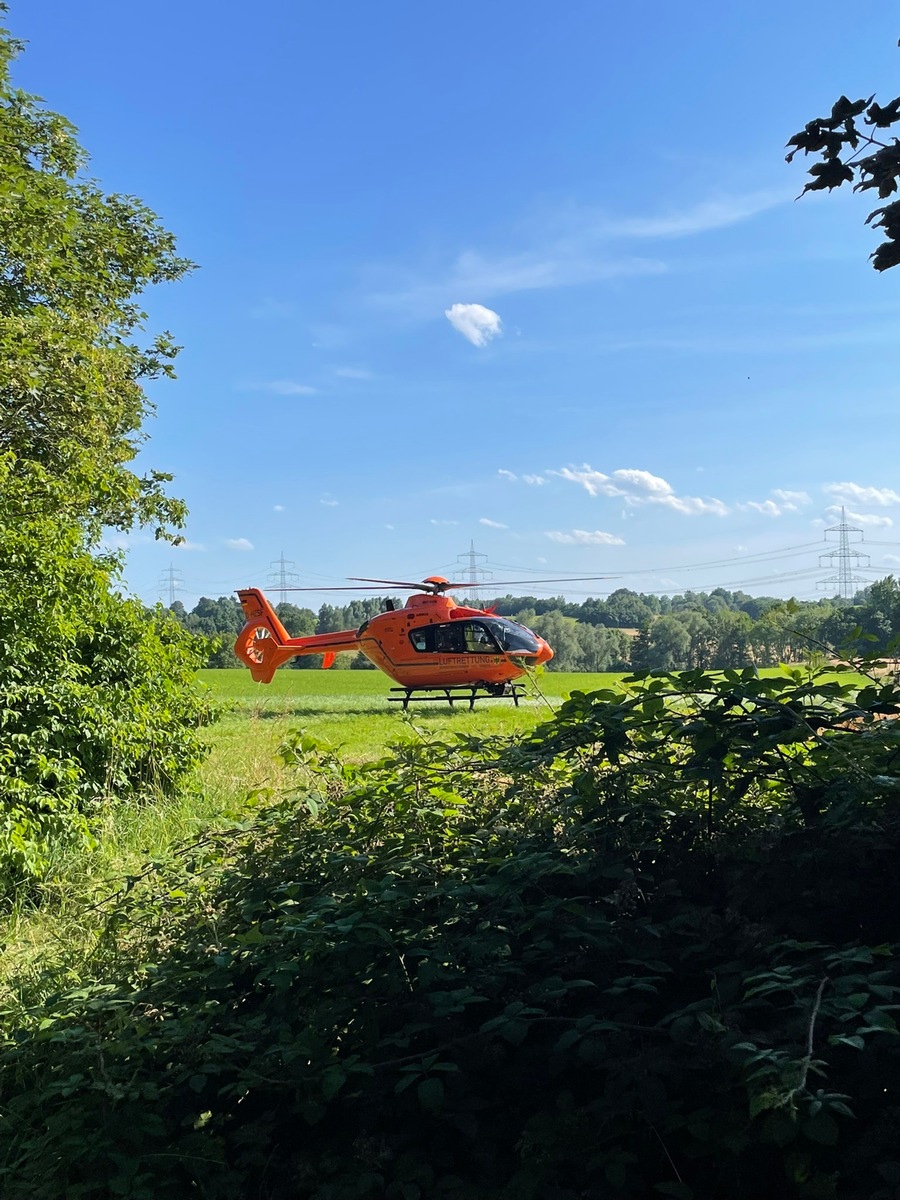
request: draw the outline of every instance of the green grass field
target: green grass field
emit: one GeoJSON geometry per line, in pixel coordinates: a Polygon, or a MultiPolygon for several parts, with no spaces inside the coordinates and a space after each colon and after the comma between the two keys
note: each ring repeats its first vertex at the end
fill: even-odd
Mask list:
{"type": "Polygon", "coordinates": [[[474,711],[458,704],[452,708],[443,702],[412,702],[407,716],[399,705],[388,703],[391,681],[378,671],[281,670],[271,684],[255,684],[246,670],[201,670],[199,678],[225,710],[220,721],[210,729],[211,754],[201,771],[201,786],[205,792],[219,792],[224,803],[240,792],[278,782],[280,775],[275,752],[287,731],[300,728],[355,760],[377,757],[391,742],[417,736],[415,728],[443,734],[456,731],[476,734],[507,733],[528,729],[550,716],[552,709],[573,690],[592,690],[622,679],[622,674],[570,674],[546,672],[539,679],[540,694],[529,685],[529,694],[516,708],[510,700],[479,701],[474,711]]]}

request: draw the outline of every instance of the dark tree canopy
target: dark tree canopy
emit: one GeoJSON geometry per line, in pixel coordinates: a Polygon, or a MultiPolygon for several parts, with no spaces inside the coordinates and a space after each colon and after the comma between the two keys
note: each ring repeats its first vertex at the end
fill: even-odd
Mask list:
{"type": "MultiPolygon", "coordinates": [[[[888,129],[900,120],[900,96],[883,106],[876,102],[874,96],[853,101],[842,95],[835,103],[829,116],[814,119],[788,141],[787,161],[791,162],[798,152],[820,156],[807,172],[812,177],[800,194],[815,190],[831,190],[849,182],[859,192],[876,190],[880,200],[897,193],[900,176],[900,138],[874,135],[876,131],[888,129]]],[[[888,205],[872,210],[865,222],[883,230],[885,239],[870,256],[876,270],[883,271],[900,263],[900,201],[893,201],[888,205]]]]}

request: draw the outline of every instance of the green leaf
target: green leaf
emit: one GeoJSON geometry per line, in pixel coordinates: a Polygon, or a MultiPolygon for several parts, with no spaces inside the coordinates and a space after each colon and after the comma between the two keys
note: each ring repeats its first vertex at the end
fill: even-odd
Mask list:
{"type": "Polygon", "coordinates": [[[654,1185],[654,1191],[675,1198],[675,1200],[694,1200],[694,1191],[688,1186],[682,1182],[676,1181],[672,1182],[668,1182],[659,1183],[654,1185]]]}
{"type": "Polygon", "coordinates": [[[444,1084],[440,1078],[432,1076],[420,1081],[417,1090],[417,1094],[420,1105],[425,1110],[431,1112],[437,1111],[442,1107],[444,1098],[444,1084]]]}
{"type": "Polygon", "coordinates": [[[846,1045],[858,1050],[865,1049],[865,1041],[861,1036],[855,1035],[848,1036],[842,1035],[833,1035],[828,1038],[829,1045],[846,1045]]]}
{"type": "Polygon", "coordinates": [[[347,1076],[345,1069],[341,1066],[336,1064],[327,1068],[323,1074],[322,1079],[322,1095],[327,1100],[333,1099],[341,1090],[346,1082],[347,1076]]]}
{"type": "Polygon", "coordinates": [[[824,1111],[820,1111],[813,1117],[801,1123],[801,1131],[808,1138],[820,1144],[829,1146],[837,1144],[839,1133],[838,1126],[832,1117],[824,1111]]]}

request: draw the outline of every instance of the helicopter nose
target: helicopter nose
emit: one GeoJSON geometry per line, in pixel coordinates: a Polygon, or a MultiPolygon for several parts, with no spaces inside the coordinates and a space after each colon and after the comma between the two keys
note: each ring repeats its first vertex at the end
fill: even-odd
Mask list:
{"type": "Polygon", "coordinates": [[[542,638],[538,638],[539,646],[539,652],[537,658],[537,663],[542,664],[547,662],[554,657],[554,652],[550,646],[542,638]]]}

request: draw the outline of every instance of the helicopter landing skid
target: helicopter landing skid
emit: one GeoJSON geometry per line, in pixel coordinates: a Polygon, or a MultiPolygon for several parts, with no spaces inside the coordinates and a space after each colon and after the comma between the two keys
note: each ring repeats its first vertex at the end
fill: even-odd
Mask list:
{"type": "Polygon", "coordinates": [[[501,686],[467,685],[459,685],[426,687],[392,688],[392,692],[401,694],[388,696],[389,702],[402,704],[403,710],[407,710],[411,700],[441,702],[446,702],[452,707],[455,702],[468,702],[469,710],[473,711],[476,700],[511,699],[518,708],[519,700],[525,693],[524,685],[514,683],[508,683],[501,686]]]}

